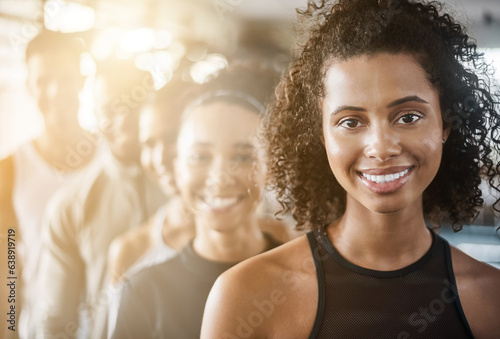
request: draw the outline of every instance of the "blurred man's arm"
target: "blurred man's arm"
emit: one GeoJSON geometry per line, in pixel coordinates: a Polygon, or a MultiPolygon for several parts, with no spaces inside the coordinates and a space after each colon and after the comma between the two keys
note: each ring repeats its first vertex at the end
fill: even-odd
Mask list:
{"type": "MultiPolygon", "coordinates": [[[[18,263],[17,246],[19,239],[19,234],[17,226],[17,220],[14,211],[12,197],[14,182],[14,165],[12,156],[0,160],[0,314],[2,314],[1,320],[0,333],[5,338],[13,338],[17,337],[17,326],[19,317],[20,305],[17,296],[10,298],[10,286],[7,285],[12,282],[7,277],[12,276],[9,272],[9,264],[8,260],[15,262],[14,276],[18,276],[19,270],[18,263]],[[9,260],[9,237],[11,243],[15,243],[15,260],[9,260]],[[7,321],[7,313],[11,312],[11,306],[15,306],[15,322],[11,324],[7,321]],[[8,328],[16,324],[10,329],[8,328]]],[[[15,286],[14,293],[19,294],[19,281],[15,281],[15,286]]],[[[12,253],[10,258],[13,258],[12,253]]]]}
{"type": "Polygon", "coordinates": [[[42,246],[40,294],[39,324],[41,328],[36,330],[43,333],[42,338],[51,338],[56,337],[75,338],[78,327],[79,313],[82,303],[82,293],[85,287],[85,265],[79,251],[77,230],[71,209],[71,205],[67,204],[60,205],[61,200],[59,196],[49,202],[43,222],[44,232],[42,246]]]}
{"type": "Polygon", "coordinates": [[[147,251],[151,249],[154,244],[151,235],[155,217],[154,215],[139,227],[130,230],[113,240],[108,251],[108,270],[110,274],[112,284],[114,285],[121,281],[124,275],[147,251]]]}

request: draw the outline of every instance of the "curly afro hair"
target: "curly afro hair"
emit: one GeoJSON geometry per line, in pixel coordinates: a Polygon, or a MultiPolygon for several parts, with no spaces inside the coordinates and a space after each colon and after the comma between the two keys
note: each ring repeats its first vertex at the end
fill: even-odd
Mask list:
{"type": "MultiPolygon", "coordinates": [[[[346,203],[346,193],[336,180],[329,166],[325,149],[320,139],[322,132],[322,115],[320,104],[324,94],[324,81],[326,69],[334,61],[342,61],[356,56],[380,53],[403,53],[412,55],[427,74],[429,81],[439,93],[443,122],[452,128],[443,150],[442,161],[436,177],[423,193],[424,215],[429,222],[438,225],[446,218],[456,230],[476,217],[483,204],[480,183],[484,178],[496,191],[500,191],[498,186],[499,166],[498,162],[500,117],[498,113],[499,97],[490,81],[492,70],[477,50],[477,45],[468,35],[465,29],[448,14],[441,13],[444,7],[437,2],[425,3],[408,0],[340,0],[335,3],[325,0],[317,2],[310,0],[306,9],[298,12],[308,25],[309,35],[286,76],[281,81],[276,91],[276,100],[265,122],[265,135],[268,141],[270,185],[276,190],[284,212],[291,211],[297,222],[297,229],[312,229],[322,227],[344,214],[346,203]]],[[[497,212],[498,199],[493,206],[497,212]]]]}

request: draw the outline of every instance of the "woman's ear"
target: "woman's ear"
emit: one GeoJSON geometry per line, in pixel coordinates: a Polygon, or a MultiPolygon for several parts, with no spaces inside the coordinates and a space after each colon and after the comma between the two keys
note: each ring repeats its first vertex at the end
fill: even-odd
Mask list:
{"type": "Polygon", "coordinates": [[[444,122],[443,127],[443,133],[442,138],[445,142],[448,139],[449,135],[451,132],[452,125],[450,123],[444,122]]]}
{"type": "Polygon", "coordinates": [[[320,138],[321,142],[323,145],[324,147],[325,145],[325,141],[323,133],[322,135],[321,133],[320,138]]]}

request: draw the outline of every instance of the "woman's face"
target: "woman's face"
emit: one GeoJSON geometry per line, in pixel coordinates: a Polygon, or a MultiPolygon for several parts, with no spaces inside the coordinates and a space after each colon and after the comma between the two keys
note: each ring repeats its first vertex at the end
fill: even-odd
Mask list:
{"type": "Polygon", "coordinates": [[[395,213],[406,208],[422,208],[422,193],[435,177],[440,164],[442,152],[442,139],[446,139],[448,131],[443,129],[438,92],[429,82],[425,72],[412,56],[401,54],[388,54],[382,53],[371,56],[359,56],[340,62],[333,62],[326,72],[325,85],[325,97],[322,103],[323,121],[323,138],[331,169],[339,183],[347,191],[347,204],[359,204],[372,211],[379,213],[395,213]]]}
{"type": "Polygon", "coordinates": [[[139,126],[139,137],[141,145],[141,164],[158,182],[165,193],[169,196],[176,194],[177,189],[175,184],[173,172],[173,160],[175,156],[178,119],[178,114],[158,111],[160,109],[167,109],[157,107],[146,110],[141,114],[139,126]]]}
{"type": "Polygon", "coordinates": [[[259,117],[257,113],[235,104],[220,102],[215,102],[197,107],[191,111],[182,124],[177,143],[177,157],[175,163],[175,171],[177,184],[183,198],[199,220],[207,221],[211,228],[221,231],[237,228],[242,222],[252,217],[260,197],[260,192],[264,179],[263,161],[259,145],[256,138],[259,121],[259,117]]]}

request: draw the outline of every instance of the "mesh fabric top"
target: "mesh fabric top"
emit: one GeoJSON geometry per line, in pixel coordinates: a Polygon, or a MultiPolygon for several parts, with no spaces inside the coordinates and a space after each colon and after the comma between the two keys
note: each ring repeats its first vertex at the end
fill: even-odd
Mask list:
{"type": "Polygon", "coordinates": [[[392,271],[378,271],[364,268],[350,263],[337,252],[324,232],[316,230],[308,233],[308,239],[314,257],[318,279],[319,297],[316,319],[310,338],[451,338],[456,339],[473,337],[461,306],[456,287],[451,261],[449,244],[442,238],[432,232],[432,245],[426,254],[416,262],[404,268],[392,271]]]}

